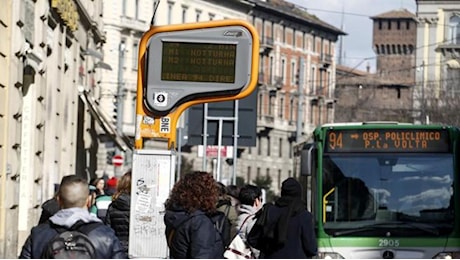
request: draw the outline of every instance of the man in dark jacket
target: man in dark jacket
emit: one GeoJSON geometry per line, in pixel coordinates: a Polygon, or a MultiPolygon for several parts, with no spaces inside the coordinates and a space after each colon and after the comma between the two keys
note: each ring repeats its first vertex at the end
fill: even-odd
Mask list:
{"type": "Polygon", "coordinates": [[[57,199],[62,209],[55,214],[48,221],[33,228],[23,247],[19,258],[42,258],[43,253],[48,244],[58,233],[56,229],[51,226],[51,224],[68,228],[72,226],[79,221],[84,223],[101,222],[101,224],[94,227],[87,235],[96,249],[96,258],[102,259],[115,258],[126,258],[127,256],[123,251],[120,243],[113,230],[109,227],[103,224],[99,219],[88,212],[89,195],[89,190],[87,181],[75,175],[70,175],[63,178],[60,187],[57,199]]]}
{"type": "Polygon", "coordinates": [[[255,224],[248,235],[247,240],[251,246],[261,250],[260,258],[283,259],[300,259],[311,258],[317,254],[317,245],[312,214],[306,210],[305,204],[301,199],[302,189],[300,183],[293,178],[288,178],[282,183],[281,196],[274,204],[276,205],[266,206],[256,214],[257,220],[255,224]]]}

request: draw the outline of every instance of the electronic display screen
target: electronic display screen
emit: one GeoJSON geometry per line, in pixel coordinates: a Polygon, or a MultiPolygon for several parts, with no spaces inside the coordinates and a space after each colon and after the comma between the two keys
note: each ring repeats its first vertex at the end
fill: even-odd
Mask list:
{"type": "Polygon", "coordinates": [[[182,42],[170,42],[166,41],[162,43],[161,80],[166,81],[210,82],[223,83],[235,83],[237,47],[236,44],[206,43],[182,42]]]}
{"type": "Polygon", "coordinates": [[[450,152],[451,150],[449,143],[449,135],[447,130],[413,129],[382,129],[340,130],[334,129],[328,131],[326,135],[326,143],[325,152],[450,152]]]}

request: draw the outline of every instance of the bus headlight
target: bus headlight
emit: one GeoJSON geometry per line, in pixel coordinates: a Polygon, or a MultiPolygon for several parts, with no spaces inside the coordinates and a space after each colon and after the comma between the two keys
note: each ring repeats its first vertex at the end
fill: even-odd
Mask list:
{"type": "Polygon", "coordinates": [[[344,259],[344,257],[337,253],[331,252],[318,252],[317,256],[314,258],[321,259],[344,259]]]}
{"type": "Polygon", "coordinates": [[[459,259],[460,257],[460,251],[452,251],[450,252],[442,252],[437,254],[437,255],[432,258],[434,259],[459,259]]]}

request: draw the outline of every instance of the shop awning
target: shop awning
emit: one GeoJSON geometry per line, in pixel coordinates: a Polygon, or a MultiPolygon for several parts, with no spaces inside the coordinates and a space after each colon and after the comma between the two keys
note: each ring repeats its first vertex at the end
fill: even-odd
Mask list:
{"type": "Polygon", "coordinates": [[[85,89],[84,91],[80,92],[79,96],[89,109],[92,116],[99,124],[105,132],[114,142],[118,148],[124,152],[128,150],[128,149],[133,150],[133,146],[130,142],[128,137],[124,136],[123,133],[119,132],[106,116],[101,110],[98,103],[88,93],[85,89]]]}

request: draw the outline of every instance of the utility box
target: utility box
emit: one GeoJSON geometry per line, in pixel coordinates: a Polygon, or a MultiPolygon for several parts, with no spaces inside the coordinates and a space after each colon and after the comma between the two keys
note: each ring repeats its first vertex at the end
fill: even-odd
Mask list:
{"type": "Polygon", "coordinates": [[[131,196],[129,246],[128,253],[130,258],[168,258],[169,254],[165,233],[164,216],[165,211],[164,204],[175,182],[174,173],[175,173],[176,155],[174,151],[166,150],[150,150],[135,150],[133,157],[132,179],[131,196]]]}

